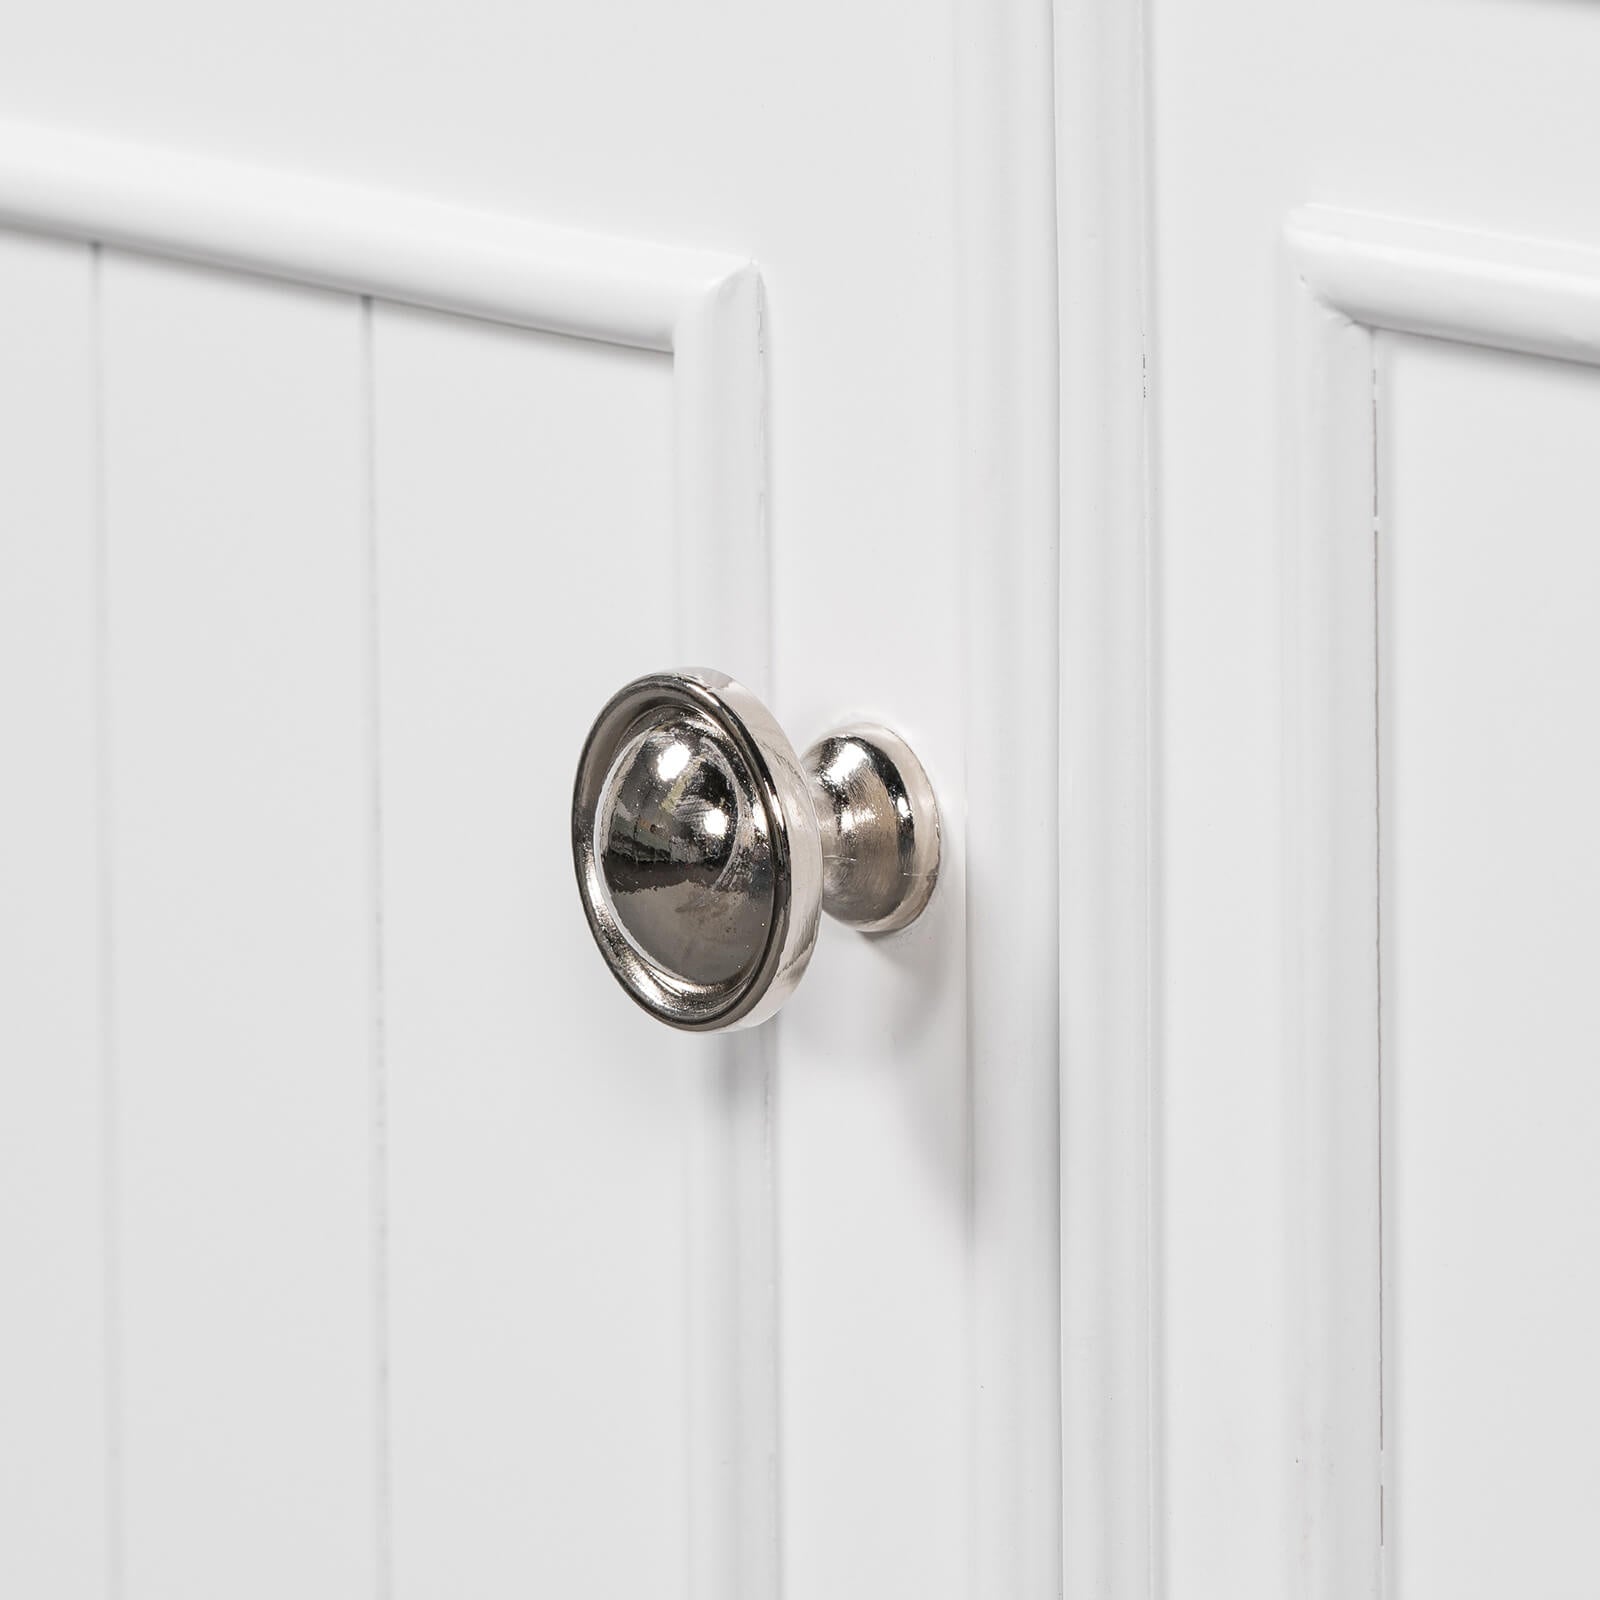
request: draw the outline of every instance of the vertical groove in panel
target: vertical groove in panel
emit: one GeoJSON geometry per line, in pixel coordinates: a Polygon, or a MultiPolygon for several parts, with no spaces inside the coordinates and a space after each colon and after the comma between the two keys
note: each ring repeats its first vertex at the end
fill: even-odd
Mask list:
{"type": "Polygon", "coordinates": [[[130,1600],[371,1593],[376,1542],[373,1455],[371,799],[358,301],[106,252],[102,265],[109,676],[117,697],[109,734],[115,789],[112,845],[118,1121],[116,1158],[124,1574],[130,1600]]]}
{"type": "Polygon", "coordinates": [[[100,1202],[103,1214],[104,1372],[106,1412],[105,1488],[107,1509],[107,1569],[110,1600],[121,1600],[125,1588],[122,1558],[122,1499],[120,1340],[119,1324],[118,1137],[112,886],[115,878],[112,851],[114,796],[111,756],[113,703],[110,667],[109,576],[106,509],[105,394],[102,246],[92,243],[90,250],[91,433],[94,624],[96,827],[95,850],[99,923],[98,934],[97,1009],[100,1031],[98,1068],[102,1101],[100,1202]]]}
{"type": "Polygon", "coordinates": [[[105,1326],[99,903],[96,860],[96,682],[91,259],[87,247],[0,233],[0,752],[6,775],[0,786],[0,1026],[0,1593],[36,1600],[80,1600],[107,1592],[105,1326]]]}
{"type": "Polygon", "coordinates": [[[372,1166],[374,1355],[375,1590],[378,1600],[387,1600],[392,1592],[392,1508],[389,1428],[387,1154],[387,1111],[384,970],[381,648],[376,507],[376,407],[374,387],[374,307],[371,297],[362,297],[360,345],[361,385],[362,514],[364,539],[367,639],[367,727],[371,832],[368,864],[372,918],[371,971],[372,1033],[372,1166]]]}

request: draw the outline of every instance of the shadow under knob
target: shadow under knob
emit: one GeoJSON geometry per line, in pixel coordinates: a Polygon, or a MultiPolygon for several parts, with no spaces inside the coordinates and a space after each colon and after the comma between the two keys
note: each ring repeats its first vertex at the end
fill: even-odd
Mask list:
{"type": "Polygon", "coordinates": [[[812,952],[821,908],[862,932],[886,932],[909,925],[927,904],[938,874],[938,807],[924,770],[904,742],[887,729],[867,724],[840,730],[813,745],[802,762],[769,712],[748,690],[718,671],[655,674],[626,685],[600,712],[579,759],[572,814],[574,856],[584,908],[597,944],[616,978],[643,1008],[676,1027],[705,1031],[752,1025],[773,1014],[795,989],[812,952]]]}

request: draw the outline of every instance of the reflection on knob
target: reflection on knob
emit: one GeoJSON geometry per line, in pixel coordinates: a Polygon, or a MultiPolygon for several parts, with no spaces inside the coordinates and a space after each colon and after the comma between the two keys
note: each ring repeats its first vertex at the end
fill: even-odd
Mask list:
{"type": "Polygon", "coordinates": [[[921,914],[933,890],[939,865],[939,820],[931,784],[910,748],[887,728],[864,725],[837,730],[798,758],[774,719],[750,692],[722,673],[700,669],[647,676],[625,686],[599,713],[580,758],[573,800],[573,843],[580,893],[595,941],[619,982],[646,1011],[675,1026],[701,1032],[754,1025],[772,1015],[797,986],[814,946],[821,909],[864,933],[902,929],[921,914]]]}

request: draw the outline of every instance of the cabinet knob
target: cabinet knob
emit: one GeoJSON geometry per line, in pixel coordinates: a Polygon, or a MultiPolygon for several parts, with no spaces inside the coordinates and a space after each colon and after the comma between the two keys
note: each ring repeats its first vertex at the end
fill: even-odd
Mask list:
{"type": "Polygon", "coordinates": [[[902,739],[884,727],[864,724],[842,727],[798,756],[774,718],[751,692],[719,671],[695,669],[648,675],[626,685],[601,709],[579,759],[572,809],[573,850],[580,893],[591,931],[614,976],[643,1008],[672,1026],[701,1032],[751,1026],[771,1016],[793,992],[810,958],[822,910],[863,933],[886,932],[908,926],[926,907],[937,877],[940,849],[937,803],[923,767],[902,739]]]}

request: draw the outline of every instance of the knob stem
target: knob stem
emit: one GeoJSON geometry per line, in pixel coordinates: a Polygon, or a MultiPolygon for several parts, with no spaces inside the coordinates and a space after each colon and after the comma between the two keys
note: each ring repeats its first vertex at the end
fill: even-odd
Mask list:
{"type": "Polygon", "coordinates": [[[922,766],[906,743],[888,728],[864,723],[840,729],[816,742],[803,757],[821,838],[823,873],[822,908],[836,920],[865,933],[889,932],[908,926],[927,905],[937,878],[940,850],[938,811],[933,789],[922,766]]]}

